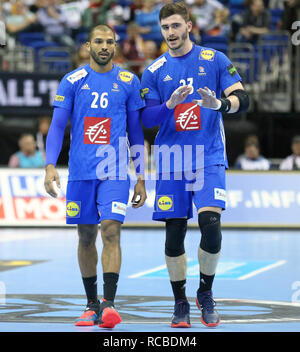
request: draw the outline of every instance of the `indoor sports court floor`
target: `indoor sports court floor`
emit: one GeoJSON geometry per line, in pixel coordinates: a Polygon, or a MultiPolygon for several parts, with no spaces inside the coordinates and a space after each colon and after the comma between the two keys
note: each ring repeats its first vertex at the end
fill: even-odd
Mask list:
{"type": "MultiPolygon", "coordinates": [[[[221,325],[214,329],[206,328],[200,321],[200,315],[195,303],[195,294],[198,284],[197,248],[200,236],[197,229],[189,229],[186,241],[186,251],[188,259],[188,274],[187,293],[191,306],[191,329],[176,329],[176,331],[201,332],[275,332],[300,331],[300,232],[283,230],[223,230],[223,247],[214,287],[214,293],[221,319],[221,325]]],[[[77,260],[77,236],[75,228],[42,229],[15,229],[0,229],[0,332],[72,332],[91,331],[95,332],[108,331],[97,327],[78,328],[74,326],[74,319],[81,315],[86,303],[77,260]]],[[[164,229],[122,229],[122,249],[123,259],[116,301],[116,306],[124,321],[113,330],[117,332],[175,332],[169,327],[174,304],[164,259],[164,229]]],[[[102,274],[99,254],[98,272],[99,294],[102,292],[102,274]]],[[[100,253],[102,245],[100,235],[96,243],[100,253]]]]}

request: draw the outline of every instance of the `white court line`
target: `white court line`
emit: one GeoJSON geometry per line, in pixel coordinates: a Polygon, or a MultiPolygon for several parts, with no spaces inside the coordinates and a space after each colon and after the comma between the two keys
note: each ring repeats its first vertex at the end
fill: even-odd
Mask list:
{"type": "MultiPolygon", "coordinates": [[[[165,269],[167,268],[166,264],[159,266],[145,271],[141,272],[128,276],[128,278],[137,278],[147,274],[155,272],[160,270],[165,269]]],[[[191,258],[187,258],[187,262],[191,261],[192,260],[191,258]]]]}
{"type": "Polygon", "coordinates": [[[242,276],[237,279],[238,280],[244,280],[259,274],[263,272],[267,271],[280,266],[286,263],[286,260],[282,260],[272,264],[271,264],[260,269],[255,270],[251,272],[248,274],[242,276]]]}

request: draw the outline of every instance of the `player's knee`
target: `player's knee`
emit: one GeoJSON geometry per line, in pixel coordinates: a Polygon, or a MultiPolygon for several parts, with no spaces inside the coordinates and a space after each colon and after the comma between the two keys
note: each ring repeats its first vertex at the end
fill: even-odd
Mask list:
{"type": "Polygon", "coordinates": [[[78,226],[79,244],[84,247],[86,248],[95,245],[97,235],[98,231],[98,225],[84,224],[79,224],[78,226]]]}
{"type": "Polygon", "coordinates": [[[220,221],[221,215],[218,213],[210,211],[206,211],[198,213],[198,222],[202,236],[201,235],[200,248],[209,253],[214,253],[212,254],[218,253],[221,249],[222,234],[221,233],[221,225],[220,221]]]}
{"type": "Polygon", "coordinates": [[[187,229],[187,219],[177,218],[173,219],[167,219],[166,222],[166,233],[165,250],[165,254],[170,257],[176,257],[181,255],[185,253],[184,242],[185,237],[187,229]]]}
{"type": "Polygon", "coordinates": [[[105,245],[115,245],[120,243],[120,231],[121,223],[117,221],[111,220],[105,220],[101,222],[101,233],[104,246],[105,245]]]}

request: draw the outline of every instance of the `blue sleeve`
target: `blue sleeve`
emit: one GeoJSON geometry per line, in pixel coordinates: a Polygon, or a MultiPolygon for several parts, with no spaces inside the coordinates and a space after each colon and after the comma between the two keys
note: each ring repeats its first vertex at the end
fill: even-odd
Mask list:
{"type": "Polygon", "coordinates": [[[217,57],[219,69],[220,79],[220,84],[222,91],[234,84],[242,80],[236,69],[226,55],[221,52],[217,52],[217,57]]]}
{"type": "Polygon", "coordinates": [[[144,174],[144,136],[143,131],[140,120],[140,111],[129,111],[127,115],[127,126],[128,138],[131,149],[131,155],[135,168],[137,174],[144,174]]]}
{"type": "Polygon", "coordinates": [[[56,167],[57,160],[61,150],[63,142],[65,129],[67,125],[70,114],[70,111],[63,108],[55,108],[53,114],[52,121],[48,133],[46,141],[46,165],[52,164],[56,167]]]}
{"type": "Polygon", "coordinates": [[[141,119],[145,127],[150,128],[155,127],[153,126],[159,125],[167,118],[171,110],[167,108],[166,103],[160,104],[161,103],[157,100],[151,99],[146,99],[146,106],[141,112],[141,119]]]}
{"type": "Polygon", "coordinates": [[[127,111],[136,111],[140,109],[145,106],[145,103],[141,96],[141,87],[140,82],[137,76],[134,75],[134,76],[130,93],[129,97],[127,101],[127,111]]]}
{"type": "Polygon", "coordinates": [[[156,71],[152,73],[148,68],[146,70],[145,68],[143,75],[142,74],[141,86],[143,90],[147,92],[146,94],[146,98],[149,99],[158,100],[161,104],[161,99],[159,91],[157,86],[156,71]]]}
{"type": "Polygon", "coordinates": [[[67,110],[72,111],[73,109],[74,94],[75,88],[74,83],[72,83],[67,79],[67,75],[62,78],[62,79],[59,85],[52,105],[55,107],[67,109],[67,110]]]}

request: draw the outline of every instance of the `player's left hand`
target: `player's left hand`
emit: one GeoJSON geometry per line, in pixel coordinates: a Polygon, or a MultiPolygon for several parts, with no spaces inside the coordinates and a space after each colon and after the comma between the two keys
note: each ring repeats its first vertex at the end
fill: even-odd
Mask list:
{"type": "Polygon", "coordinates": [[[209,108],[214,109],[219,107],[220,103],[219,99],[216,98],[216,96],[215,92],[210,90],[208,87],[204,87],[204,90],[203,88],[199,88],[197,91],[199,95],[200,95],[202,99],[200,100],[193,100],[193,103],[195,103],[200,106],[205,108],[209,108]]]}
{"type": "Polygon", "coordinates": [[[139,179],[136,184],[134,188],[134,194],[131,201],[133,209],[134,208],[138,208],[144,205],[145,201],[147,198],[147,196],[145,186],[145,181],[140,179],[139,179]]]}

